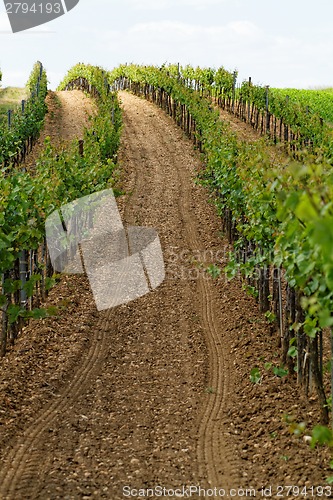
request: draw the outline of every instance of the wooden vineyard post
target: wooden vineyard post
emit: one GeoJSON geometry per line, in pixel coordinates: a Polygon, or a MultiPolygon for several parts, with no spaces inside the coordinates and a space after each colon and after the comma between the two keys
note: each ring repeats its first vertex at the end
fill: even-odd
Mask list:
{"type": "Polygon", "coordinates": [[[0,356],[3,357],[6,355],[7,345],[7,338],[8,320],[7,309],[8,305],[6,303],[2,308],[2,320],[1,341],[1,347],[0,356]]]}
{"type": "Polygon", "coordinates": [[[326,426],[329,422],[329,417],[326,397],[325,392],[323,385],[323,381],[322,374],[319,369],[320,363],[319,364],[318,341],[318,334],[316,337],[310,339],[310,343],[311,351],[310,350],[312,372],[314,384],[316,388],[321,410],[322,423],[326,426]]]}
{"type": "MultiPolygon", "coordinates": [[[[285,122],[284,125],[284,139],[286,150],[289,151],[289,128],[287,124],[285,122]]],[[[289,102],[289,96],[286,96],[286,105],[288,108],[289,102]]]]}
{"type": "Polygon", "coordinates": [[[290,333],[290,326],[295,323],[295,317],[296,295],[295,290],[287,284],[286,297],[285,312],[285,316],[286,320],[284,326],[284,330],[282,348],[282,360],[283,364],[287,364],[287,354],[289,349],[290,333]]]}
{"type": "Polygon", "coordinates": [[[277,144],[277,118],[274,114],[274,143],[277,144]]]}
{"type": "Polygon", "coordinates": [[[331,356],[331,425],[333,431],[333,327],[331,327],[330,334],[330,338],[331,356]]]}
{"type": "Polygon", "coordinates": [[[175,121],[176,121],[177,115],[177,103],[175,99],[173,99],[173,112],[172,116],[174,120],[175,121]]]}
{"type": "MultiPolygon", "coordinates": [[[[34,250],[30,250],[29,253],[28,263],[29,269],[29,278],[31,278],[35,273],[35,252],[34,250]]],[[[33,293],[28,299],[28,301],[29,309],[32,310],[34,306],[34,302],[33,293]]]]}
{"type": "Polygon", "coordinates": [[[7,342],[8,320],[8,316],[7,312],[8,306],[8,298],[4,288],[5,280],[8,278],[9,274],[8,272],[4,272],[1,277],[2,289],[2,293],[5,297],[6,295],[6,300],[5,304],[1,307],[2,314],[1,337],[0,353],[0,357],[4,357],[6,353],[7,347],[7,342]]]}
{"type": "Polygon", "coordinates": [[[247,122],[250,123],[251,121],[251,93],[252,79],[253,78],[249,77],[248,85],[249,87],[249,91],[247,105],[247,122]]]}
{"type": "Polygon", "coordinates": [[[226,222],[226,231],[229,243],[232,243],[232,212],[228,207],[226,210],[226,214],[225,218],[226,222]]]}
{"type": "Polygon", "coordinates": [[[263,135],[265,130],[264,131],[265,126],[264,113],[263,111],[260,115],[261,115],[261,121],[260,130],[260,134],[263,135]]]}
{"type": "Polygon", "coordinates": [[[255,127],[254,121],[255,109],[255,105],[253,101],[251,105],[251,106],[250,123],[253,128],[255,127]]]}
{"type": "Polygon", "coordinates": [[[235,111],[235,105],[236,89],[237,73],[238,72],[234,71],[233,76],[232,97],[232,112],[234,115],[235,111]]]}
{"type": "Polygon", "coordinates": [[[269,87],[267,84],[266,89],[266,128],[266,133],[269,138],[271,134],[270,127],[270,123],[271,119],[269,109],[269,87]]]}
{"type": "MultiPolygon", "coordinates": [[[[253,242],[252,241],[248,241],[247,243],[245,259],[245,263],[252,257],[255,251],[255,246],[253,242]]],[[[255,280],[253,276],[253,275],[247,277],[247,284],[251,287],[253,287],[255,284],[255,280]]]]}
{"type": "MultiPolygon", "coordinates": [[[[15,339],[17,338],[21,324],[21,319],[20,316],[15,322],[10,323],[8,330],[7,337],[9,337],[9,341],[10,345],[14,345],[15,339]]],[[[15,259],[14,266],[10,273],[11,280],[19,281],[20,277],[20,267],[19,259],[15,259]]],[[[8,296],[8,303],[12,304],[15,306],[20,306],[20,290],[16,290],[8,296]]]]}
{"type": "Polygon", "coordinates": [[[46,286],[46,281],[45,283],[46,277],[46,268],[47,254],[46,243],[46,239],[44,239],[44,240],[41,247],[41,259],[42,263],[41,282],[41,298],[43,302],[46,300],[47,295],[46,286]]]}
{"type": "Polygon", "coordinates": [[[273,308],[273,312],[276,318],[276,325],[279,330],[280,334],[279,339],[279,348],[282,344],[283,333],[282,320],[282,308],[281,277],[281,268],[274,267],[273,272],[273,287],[272,294],[273,308]]]}
{"type": "Polygon", "coordinates": [[[269,286],[269,266],[264,265],[264,266],[259,268],[259,306],[260,312],[264,313],[268,311],[269,311],[269,297],[270,293],[269,286]]]}
{"type": "Polygon", "coordinates": [[[288,125],[284,124],[284,137],[285,147],[288,152],[289,149],[289,129],[288,125]]]}
{"type": "Polygon", "coordinates": [[[323,332],[324,331],[320,330],[318,336],[318,353],[319,367],[319,371],[321,375],[322,378],[323,376],[323,332]]]}
{"type": "Polygon", "coordinates": [[[280,333],[281,346],[282,346],[283,340],[284,325],[283,318],[283,308],[282,293],[281,274],[281,267],[279,268],[278,283],[278,289],[279,305],[280,333]]]}
{"type": "MultiPolygon", "coordinates": [[[[307,355],[306,351],[307,343],[307,338],[305,334],[302,326],[300,326],[297,332],[297,381],[299,385],[303,385],[307,390],[309,379],[309,370],[307,370],[308,363],[307,362],[307,355]]],[[[301,306],[301,295],[299,292],[296,297],[296,302],[295,306],[296,310],[295,318],[295,322],[300,325],[304,322],[304,312],[301,306]]]]}
{"type": "Polygon", "coordinates": [[[54,272],[54,271],[51,260],[47,245],[47,242],[45,242],[45,246],[46,264],[46,277],[51,278],[54,272]]]}
{"type": "Polygon", "coordinates": [[[255,116],[256,114],[255,123],[255,130],[258,130],[259,129],[260,117],[260,112],[256,107],[256,109],[255,116]]]}
{"type": "Polygon", "coordinates": [[[282,142],[282,135],[283,121],[281,117],[280,119],[279,134],[279,141],[282,142]]]}
{"type": "Polygon", "coordinates": [[[8,126],[9,130],[11,128],[12,120],[12,110],[9,109],[8,112],[8,126]]]}

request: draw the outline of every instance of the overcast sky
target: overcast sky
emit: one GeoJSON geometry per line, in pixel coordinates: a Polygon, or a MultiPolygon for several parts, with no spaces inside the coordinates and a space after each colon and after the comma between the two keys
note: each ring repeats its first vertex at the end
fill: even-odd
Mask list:
{"type": "Polygon", "coordinates": [[[109,70],[121,63],[130,62],[150,64],[176,63],[215,67],[223,66],[230,70],[238,69],[240,81],[251,76],[254,82],[274,86],[307,88],[333,85],[333,0],[280,0],[276,2],[269,0],[81,0],[75,8],[63,16],[40,27],[12,35],[4,4],[0,1],[0,67],[3,73],[2,86],[21,86],[25,84],[34,62],[39,59],[46,66],[51,89],[55,88],[70,67],[79,62],[97,64],[109,70]]]}

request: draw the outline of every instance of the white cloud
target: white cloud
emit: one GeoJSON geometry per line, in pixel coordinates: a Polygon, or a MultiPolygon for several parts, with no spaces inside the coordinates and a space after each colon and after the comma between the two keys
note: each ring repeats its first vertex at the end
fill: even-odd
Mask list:
{"type": "Polygon", "coordinates": [[[158,1],[152,0],[125,0],[124,3],[128,5],[131,8],[137,10],[163,10],[169,7],[170,5],[170,0],[162,0],[158,1]]]}
{"type": "Polygon", "coordinates": [[[170,9],[176,7],[190,7],[194,8],[198,10],[202,10],[215,5],[219,5],[225,2],[225,0],[162,0],[124,0],[124,4],[136,10],[161,10],[170,9]]]}
{"type": "Polygon", "coordinates": [[[113,43],[118,40],[119,45],[123,44],[138,43],[141,45],[154,41],[155,49],[157,49],[156,44],[160,41],[167,43],[171,49],[174,47],[180,50],[179,42],[183,41],[189,44],[194,43],[202,45],[202,48],[205,52],[209,48],[213,50],[222,46],[225,42],[241,44],[245,40],[248,42],[254,42],[263,36],[260,31],[254,24],[247,21],[239,21],[220,26],[203,26],[171,21],[162,21],[158,22],[138,23],[128,28],[126,33],[121,34],[117,31],[109,31],[104,33],[103,40],[108,40],[113,43]]]}
{"type": "Polygon", "coordinates": [[[175,63],[217,67],[222,65],[229,70],[238,69],[240,81],[251,76],[253,81],[265,84],[286,86],[295,85],[299,86],[332,85],[333,63],[333,36],[329,28],[329,22],[324,19],[323,24],[313,25],[313,12],[304,8],[302,21],[297,6],[291,2],[288,20],[292,13],[299,22],[282,24],[280,11],[273,15],[263,0],[255,0],[253,5],[247,0],[124,0],[113,5],[109,0],[96,0],[96,7],[91,10],[91,0],[81,0],[79,9],[73,10],[73,14],[64,16],[38,29],[10,36],[10,26],[5,12],[0,13],[0,44],[2,48],[0,55],[0,66],[5,74],[14,74],[17,69],[29,72],[35,60],[41,59],[49,71],[53,89],[71,66],[79,61],[97,64],[110,69],[120,63],[131,62],[151,64],[175,63]],[[57,31],[53,34],[41,32],[48,29],[57,31]]]}
{"type": "Polygon", "coordinates": [[[114,53],[122,52],[128,54],[128,62],[134,60],[139,61],[144,53],[145,62],[154,62],[161,61],[189,63],[204,65],[217,66],[229,64],[233,69],[236,63],[235,54],[245,49],[256,48],[263,38],[263,34],[254,24],[247,21],[239,21],[219,26],[204,26],[179,22],[166,21],[135,24],[127,29],[126,33],[121,33],[117,31],[105,32],[103,38],[103,47],[107,46],[110,51],[114,53]],[[227,55],[231,56],[226,63],[227,55]]]}
{"type": "Polygon", "coordinates": [[[1,83],[1,87],[4,88],[8,86],[14,86],[21,87],[25,85],[26,84],[22,82],[27,82],[29,75],[27,72],[21,71],[5,71],[4,68],[1,68],[3,72],[3,77],[1,83]]]}
{"type": "Polygon", "coordinates": [[[6,13],[7,12],[0,12],[0,36],[4,34],[10,32],[11,34],[11,29],[8,17],[6,13]]]}
{"type": "Polygon", "coordinates": [[[197,24],[169,21],[138,23],[124,31],[104,32],[101,48],[112,53],[115,64],[123,62],[134,62],[148,64],[161,64],[165,62],[217,67],[222,66],[230,70],[239,69],[239,80],[247,79],[250,75],[255,82],[275,86],[299,86],[308,87],[323,79],[328,65],[332,65],[333,51],[331,44],[310,41],[307,43],[293,36],[273,36],[247,20],[240,20],[220,25],[202,26],[197,24]],[[118,58],[119,53],[122,57],[118,58]]]}
{"type": "Polygon", "coordinates": [[[256,25],[248,21],[237,21],[229,24],[228,27],[235,33],[241,36],[250,37],[257,37],[262,35],[256,25]]]}

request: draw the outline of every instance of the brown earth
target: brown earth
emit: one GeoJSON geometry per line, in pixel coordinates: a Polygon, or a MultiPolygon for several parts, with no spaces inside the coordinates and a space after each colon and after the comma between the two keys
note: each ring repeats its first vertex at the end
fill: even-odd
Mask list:
{"type": "Polygon", "coordinates": [[[245,122],[226,110],[219,107],[215,99],[214,104],[215,108],[219,111],[220,118],[229,125],[231,130],[236,133],[238,138],[242,141],[254,143],[257,141],[262,141],[265,145],[265,149],[269,156],[271,164],[279,167],[283,165],[287,165],[290,161],[290,157],[287,153],[283,144],[273,144],[273,141],[269,141],[266,136],[266,139],[260,134],[259,130],[255,130],[250,124],[245,122]]]}
{"type": "MultiPolygon", "coordinates": [[[[125,224],[155,227],[159,234],[166,264],[166,280],[156,291],[128,304],[97,313],[87,278],[66,275],[50,294],[48,302],[59,307],[59,316],[29,324],[0,366],[0,498],[13,500],[97,498],[115,500],[126,498],[127,486],[134,489],[161,487],[174,489],[192,485],[226,489],[225,498],[263,497],[261,487],[273,487],[270,498],[287,498],[287,491],[276,488],[290,485],[308,487],[308,498],[320,497],[309,488],[324,484],[329,472],[329,452],[323,448],[311,449],[304,439],[294,436],[295,422],[306,422],[309,429],[319,421],[319,409],[315,396],[308,402],[292,378],[278,378],[264,368],[264,362],[280,363],[277,342],[264,318],[259,314],[255,301],[246,295],[238,281],[228,282],[223,274],[214,281],[204,269],[210,264],[225,265],[229,248],[221,236],[219,220],[206,192],[192,181],[201,166],[199,156],[183,134],[163,112],[149,103],[126,93],[121,93],[124,112],[124,130],[119,157],[124,195],[117,200],[125,224]],[[252,367],[260,367],[261,382],[255,385],[249,380],[252,367]]],[[[92,108],[89,100],[81,93],[57,93],[61,106],[52,104],[44,134],[65,139],[72,133],[78,134],[92,108]]],[[[306,498],[294,491],[293,498],[306,498]]],[[[149,498],[160,498],[157,492],[149,498]]]]}
{"type": "Polygon", "coordinates": [[[33,168],[36,161],[44,148],[46,138],[49,137],[54,145],[60,147],[65,147],[66,142],[83,138],[83,127],[89,126],[89,118],[97,111],[93,101],[83,92],[76,90],[69,92],[59,92],[49,91],[46,100],[48,112],[45,117],[45,123],[40,135],[33,148],[32,153],[28,155],[23,165],[27,168],[33,168]]]}

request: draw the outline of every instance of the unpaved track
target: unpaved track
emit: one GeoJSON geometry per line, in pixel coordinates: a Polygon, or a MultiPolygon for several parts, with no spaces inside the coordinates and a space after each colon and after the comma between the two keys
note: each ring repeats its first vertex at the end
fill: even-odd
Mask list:
{"type": "MultiPolygon", "coordinates": [[[[122,94],[124,113],[124,131],[120,156],[125,194],[119,201],[125,224],[155,227],[159,233],[166,261],[167,279],[156,291],[131,303],[97,315],[93,313],[90,324],[89,347],[82,350],[82,357],[67,375],[55,396],[46,402],[17,438],[13,437],[5,453],[0,474],[0,497],[4,499],[40,499],[95,497],[115,500],[123,498],[122,488],[127,485],[133,488],[152,487],[158,485],[173,488],[191,484],[229,487],[237,484],[237,466],[223,439],[223,417],[226,411],[228,391],[232,390],[231,371],[220,337],[222,325],[219,315],[220,305],[210,278],[200,269],[201,260],[206,260],[205,251],[218,248],[218,224],[212,226],[213,208],[208,205],[204,191],[192,183],[200,162],[191,145],[168,117],[152,105],[129,94],[122,94]]],[[[61,131],[61,114],[55,112],[51,118],[61,131]]],[[[67,107],[68,99],[61,94],[61,100],[67,107]]]]}
{"type": "Polygon", "coordinates": [[[135,217],[141,209],[138,200],[150,199],[149,204],[146,210],[145,224],[152,225],[158,229],[165,255],[175,246],[173,258],[178,258],[178,275],[167,274],[167,281],[165,285],[165,295],[168,302],[173,297],[172,278],[181,277],[181,268],[188,266],[183,278],[173,284],[181,291],[182,298],[190,305],[187,313],[198,315],[203,338],[208,349],[209,361],[205,363],[208,370],[206,388],[211,393],[202,400],[204,409],[199,425],[197,449],[197,464],[200,480],[214,487],[221,485],[231,487],[237,484],[236,465],[232,466],[234,461],[223,440],[222,418],[227,408],[227,397],[231,387],[229,376],[231,369],[221,338],[219,315],[220,304],[211,282],[203,272],[196,275],[182,256],[200,255],[204,258],[208,251],[213,249],[211,219],[216,220],[206,200],[206,194],[193,183],[195,175],[200,166],[200,162],[193,153],[192,146],[184,137],[181,131],[176,131],[171,120],[150,104],[126,93],[121,93],[126,112],[126,127],[124,137],[126,159],[131,159],[126,165],[132,164],[136,171],[135,203],[133,208],[133,199],[126,211],[132,214],[131,222],[135,224],[135,217]]]}
{"type": "Polygon", "coordinates": [[[9,467],[1,471],[0,479],[1,485],[0,490],[5,498],[37,498],[40,480],[34,481],[37,472],[42,471],[50,457],[43,453],[43,448],[48,440],[51,425],[56,424],[55,420],[59,419],[69,405],[75,402],[77,396],[85,391],[93,374],[97,371],[103,361],[106,341],[105,333],[107,322],[107,318],[101,318],[96,328],[90,349],[85,354],[86,358],[82,360],[82,364],[78,367],[68,387],[64,389],[61,395],[57,398],[38,415],[31,426],[27,428],[7,457],[6,461],[9,467]]]}
{"type": "Polygon", "coordinates": [[[93,115],[96,111],[96,107],[91,99],[81,91],[74,90],[70,92],[62,91],[49,91],[46,100],[48,108],[48,112],[45,117],[45,124],[31,154],[27,155],[24,166],[29,167],[33,167],[36,160],[43,150],[46,137],[50,137],[52,144],[57,146],[73,140],[83,138],[83,127],[89,126],[89,117],[93,115]]]}

